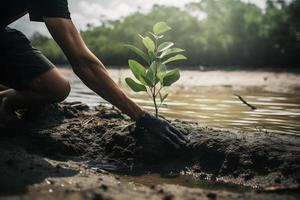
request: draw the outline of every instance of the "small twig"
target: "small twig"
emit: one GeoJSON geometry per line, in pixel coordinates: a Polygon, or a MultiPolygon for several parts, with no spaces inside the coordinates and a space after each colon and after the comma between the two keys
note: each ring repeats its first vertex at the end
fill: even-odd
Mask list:
{"type": "Polygon", "coordinates": [[[94,121],[94,118],[90,118],[90,119],[84,121],[82,125],[84,127],[89,124],[93,119],[94,121]]]}
{"type": "Polygon", "coordinates": [[[155,96],[157,96],[163,87],[161,86],[157,92],[155,96]]]}
{"type": "Polygon", "coordinates": [[[254,106],[250,104],[239,95],[235,94],[234,95],[238,97],[240,101],[246,105],[253,110],[254,110],[258,109],[254,106]]]}

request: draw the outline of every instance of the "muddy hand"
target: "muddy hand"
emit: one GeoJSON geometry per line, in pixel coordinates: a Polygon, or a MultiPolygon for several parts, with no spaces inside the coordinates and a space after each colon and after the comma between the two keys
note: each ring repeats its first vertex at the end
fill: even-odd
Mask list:
{"type": "Polygon", "coordinates": [[[144,116],[137,122],[137,125],[139,125],[143,127],[149,131],[149,132],[154,134],[158,136],[160,139],[169,144],[173,146],[174,148],[178,149],[183,146],[187,144],[188,140],[184,134],[175,127],[169,122],[161,117],[157,118],[152,114],[146,112],[144,116]]]}

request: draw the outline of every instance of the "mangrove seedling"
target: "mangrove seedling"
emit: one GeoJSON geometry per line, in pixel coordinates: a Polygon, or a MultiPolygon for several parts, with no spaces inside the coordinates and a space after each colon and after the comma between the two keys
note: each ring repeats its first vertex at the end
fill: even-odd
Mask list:
{"type": "Polygon", "coordinates": [[[164,103],[167,97],[168,97],[168,93],[163,92],[164,87],[169,87],[180,79],[180,74],[179,69],[168,70],[166,65],[172,62],[180,60],[186,59],[186,57],[180,53],[184,51],[183,49],[174,47],[174,43],[169,41],[162,41],[164,37],[164,33],[172,29],[164,22],[157,22],[153,27],[153,31],[149,33],[152,36],[145,36],[139,35],[145,48],[144,51],[132,45],[126,45],[127,47],[143,59],[146,65],[143,65],[137,61],[132,59],[128,60],[129,67],[133,74],[136,80],[129,77],[128,76],[125,80],[129,87],[135,92],[147,92],[149,96],[153,101],[155,112],[157,118],[159,109],[164,103]]]}

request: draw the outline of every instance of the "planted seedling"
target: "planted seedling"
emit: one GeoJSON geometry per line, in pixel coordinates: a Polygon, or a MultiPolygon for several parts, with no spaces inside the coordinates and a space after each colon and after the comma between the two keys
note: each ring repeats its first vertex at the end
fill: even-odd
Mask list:
{"type": "Polygon", "coordinates": [[[126,45],[127,47],[143,59],[146,65],[144,65],[135,60],[131,59],[128,61],[129,67],[133,74],[135,78],[135,80],[129,77],[128,76],[125,80],[129,87],[135,92],[147,92],[149,96],[153,101],[155,112],[157,118],[159,109],[164,103],[168,96],[168,93],[162,91],[165,87],[169,87],[180,79],[180,74],[179,69],[176,69],[168,71],[167,68],[167,64],[176,61],[186,59],[186,57],[180,53],[184,51],[183,49],[179,48],[175,48],[173,42],[161,42],[162,38],[164,38],[164,34],[172,29],[164,22],[158,22],[153,27],[153,32],[150,32],[151,37],[139,35],[145,48],[144,51],[132,45],[126,45]]]}

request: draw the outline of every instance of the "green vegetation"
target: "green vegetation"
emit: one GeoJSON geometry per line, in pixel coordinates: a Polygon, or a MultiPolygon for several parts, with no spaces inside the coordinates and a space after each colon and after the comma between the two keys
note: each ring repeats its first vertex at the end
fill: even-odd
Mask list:
{"type": "MultiPolygon", "coordinates": [[[[268,66],[281,68],[288,67],[295,69],[300,63],[300,0],[292,0],[289,4],[281,0],[268,0],[266,8],[262,10],[255,5],[246,3],[239,0],[204,0],[187,5],[185,10],[174,7],[166,6],[154,6],[150,12],[145,14],[138,12],[119,20],[113,21],[107,21],[100,26],[96,27],[90,26],[88,30],[81,33],[89,48],[106,64],[111,65],[125,65],[128,57],[134,56],[129,49],[124,48],[124,44],[132,44],[142,49],[142,44],[140,44],[136,33],[139,32],[144,36],[156,21],[164,21],[175,30],[161,41],[174,41],[179,46],[186,49],[188,60],[179,62],[178,65],[183,66],[189,65],[194,66],[204,65],[207,66],[238,66],[266,67],[268,66]],[[206,17],[199,19],[199,14],[206,17]]],[[[66,63],[66,59],[52,40],[36,34],[32,39],[34,45],[41,50],[55,63],[66,63]]],[[[141,59],[136,56],[135,59],[141,59]]]]}
{"type": "Polygon", "coordinates": [[[167,71],[166,64],[176,61],[186,59],[186,57],[179,53],[183,52],[185,50],[178,48],[174,48],[174,42],[160,42],[162,38],[165,38],[162,34],[172,29],[164,22],[158,22],[153,27],[153,32],[150,32],[151,36],[154,40],[147,36],[145,37],[141,35],[140,36],[145,47],[145,52],[134,46],[130,45],[126,45],[127,47],[143,59],[147,66],[147,69],[141,64],[137,61],[132,59],[128,61],[129,67],[131,70],[137,81],[137,82],[131,78],[126,78],[125,80],[128,85],[133,91],[138,92],[142,91],[147,92],[150,98],[152,98],[154,104],[156,117],[158,118],[158,111],[161,106],[168,96],[168,93],[162,94],[162,88],[171,86],[174,83],[179,80],[180,74],[178,69],[167,71]],[[157,102],[157,98],[159,96],[160,101],[159,105],[157,102]]]}

